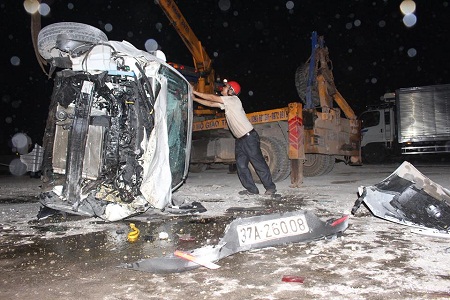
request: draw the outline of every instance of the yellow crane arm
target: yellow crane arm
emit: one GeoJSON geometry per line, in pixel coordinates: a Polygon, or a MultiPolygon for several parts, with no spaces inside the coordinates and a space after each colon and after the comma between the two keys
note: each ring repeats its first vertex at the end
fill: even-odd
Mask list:
{"type": "Polygon", "coordinates": [[[192,55],[196,70],[201,74],[195,89],[201,92],[212,93],[214,92],[214,84],[215,78],[214,71],[212,68],[212,62],[202,45],[194,33],[186,20],[176,4],[173,0],[159,0],[158,3],[178,33],[192,55]]]}

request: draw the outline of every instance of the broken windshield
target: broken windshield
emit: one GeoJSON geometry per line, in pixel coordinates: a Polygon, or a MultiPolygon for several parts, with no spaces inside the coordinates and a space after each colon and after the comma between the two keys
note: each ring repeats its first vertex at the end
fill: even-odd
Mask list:
{"type": "Polygon", "coordinates": [[[172,187],[174,188],[182,179],[185,174],[186,164],[186,151],[188,126],[189,116],[188,103],[189,88],[187,82],[181,78],[178,74],[166,66],[162,66],[159,73],[167,79],[167,119],[168,135],[169,153],[169,161],[172,174],[172,187]]]}

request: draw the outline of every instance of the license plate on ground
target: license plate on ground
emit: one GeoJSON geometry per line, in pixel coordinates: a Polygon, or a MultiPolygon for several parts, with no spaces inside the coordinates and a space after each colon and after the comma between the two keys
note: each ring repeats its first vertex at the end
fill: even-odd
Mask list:
{"type": "Polygon", "coordinates": [[[295,216],[283,218],[268,220],[245,225],[238,225],[237,228],[240,246],[250,245],[286,237],[302,234],[309,232],[309,228],[306,219],[304,215],[298,215],[300,216],[295,216]]]}

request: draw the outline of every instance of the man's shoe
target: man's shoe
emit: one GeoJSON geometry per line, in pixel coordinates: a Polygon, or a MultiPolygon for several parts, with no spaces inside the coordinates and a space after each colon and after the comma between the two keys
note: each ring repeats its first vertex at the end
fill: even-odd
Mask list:
{"type": "Polygon", "coordinates": [[[241,195],[254,195],[259,194],[259,191],[255,192],[253,192],[246,190],[242,190],[244,191],[239,191],[238,194],[241,195]]]}
{"type": "Polygon", "coordinates": [[[269,189],[267,190],[266,190],[264,194],[267,195],[274,195],[276,193],[276,189],[269,189]]]}

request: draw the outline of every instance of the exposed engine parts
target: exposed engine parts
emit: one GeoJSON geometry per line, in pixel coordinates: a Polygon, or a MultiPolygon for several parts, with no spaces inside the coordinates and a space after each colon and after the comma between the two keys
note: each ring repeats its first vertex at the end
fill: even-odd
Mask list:
{"type": "MultiPolygon", "coordinates": [[[[148,112],[139,100],[141,91],[145,91],[145,86],[138,80],[133,81],[103,73],[96,75],[68,72],[59,72],[55,79],[55,86],[52,99],[52,105],[57,107],[55,114],[47,125],[47,132],[54,132],[63,138],[55,142],[51,139],[47,139],[44,156],[48,158],[43,166],[45,170],[54,170],[54,176],[66,173],[65,157],[58,158],[58,153],[70,153],[75,156],[84,151],[82,140],[72,139],[83,130],[87,130],[87,143],[99,143],[101,149],[96,149],[87,155],[83,165],[83,171],[85,178],[80,177],[77,171],[73,170],[67,179],[82,188],[83,194],[96,193],[100,185],[108,189],[113,187],[121,201],[130,202],[136,197],[140,195],[139,187],[142,180],[143,168],[139,161],[143,153],[141,144],[145,134],[147,139],[154,122],[152,111],[148,112]],[[90,95],[83,92],[83,82],[90,82],[94,85],[90,95]],[[148,125],[145,133],[142,126],[143,122],[148,125]],[[82,130],[83,121],[87,128],[82,130]],[[93,181],[98,181],[95,185],[89,184],[93,181]],[[68,99],[74,99],[69,104],[68,99]]],[[[70,202],[75,200],[68,196],[70,202]]]]}
{"type": "Polygon", "coordinates": [[[52,73],[58,68],[65,68],[55,73],[55,80],[44,137],[41,173],[45,190],[40,196],[41,203],[49,208],[86,216],[97,216],[110,221],[120,220],[143,212],[149,208],[163,209],[171,202],[172,191],[182,185],[188,172],[192,127],[192,112],[191,85],[181,74],[155,54],[139,50],[127,42],[108,41],[102,32],[88,25],[69,22],[62,22],[43,28],[39,35],[39,53],[51,65],[52,73]],[[55,64],[63,59],[71,63],[55,64]]]}

